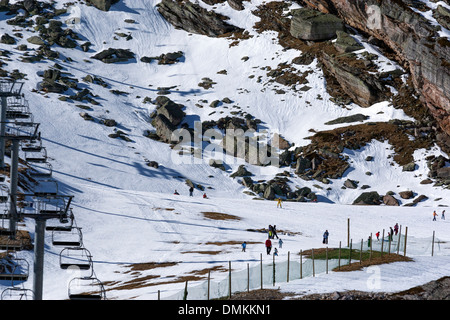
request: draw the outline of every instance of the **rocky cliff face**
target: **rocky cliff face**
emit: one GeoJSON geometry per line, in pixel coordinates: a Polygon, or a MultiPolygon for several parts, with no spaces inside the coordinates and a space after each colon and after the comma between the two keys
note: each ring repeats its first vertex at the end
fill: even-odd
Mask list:
{"type": "Polygon", "coordinates": [[[423,17],[414,11],[402,0],[306,0],[302,3],[326,13],[332,13],[338,15],[345,23],[366,33],[382,41],[394,51],[399,62],[410,71],[415,89],[420,93],[422,101],[430,110],[444,132],[450,135],[450,42],[445,38],[440,37],[437,28],[433,26],[423,17]]]}

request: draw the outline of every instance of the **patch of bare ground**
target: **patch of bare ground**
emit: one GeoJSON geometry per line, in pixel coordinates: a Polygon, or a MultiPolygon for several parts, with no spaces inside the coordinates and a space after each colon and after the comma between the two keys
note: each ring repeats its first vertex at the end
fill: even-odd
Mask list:
{"type": "MultiPolygon", "coordinates": [[[[226,241],[220,242],[216,241],[214,242],[206,242],[205,245],[215,245],[219,246],[228,245],[239,245],[243,242],[241,241],[226,241]]],[[[246,241],[247,244],[260,244],[264,242],[246,241]]]]}
{"type": "Polygon", "coordinates": [[[278,289],[260,289],[258,290],[253,290],[249,292],[242,292],[234,294],[233,294],[229,300],[283,300],[283,299],[295,296],[295,294],[293,293],[286,293],[282,292],[278,289]]]}
{"type": "Polygon", "coordinates": [[[3,247],[7,248],[8,246],[15,247],[20,246],[24,250],[32,250],[33,248],[31,237],[28,231],[22,230],[18,230],[16,233],[15,239],[10,239],[10,235],[0,235],[0,246],[3,247]]]}
{"type": "Polygon", "coordinates": [[[241,220],[241,218],[237,216],[223,213],[215,212],[201,212],[204,216],[206,218],[216,220],[241,220]]]}
{"type": "Polygon", "coordinates": [[[182,254],[193,253],[201,254],[212,255],[217,255],[221,253],[223,253],[223,251],[215,251],[209,250],[211,251],[187,251],[181,252],[182,254]]]}

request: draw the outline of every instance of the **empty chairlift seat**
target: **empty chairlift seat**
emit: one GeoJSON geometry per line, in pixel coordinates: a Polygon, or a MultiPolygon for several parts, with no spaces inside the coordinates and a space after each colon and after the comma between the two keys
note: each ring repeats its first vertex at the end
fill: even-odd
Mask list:
{"type": "Polygon", "coordinates": [[[80,247],[68,247],[63,249],[60,253],[60,265],[61,269],[76,268],[82,270],[87,270],[91,269],[92,263],[92,258],[91,254],[87,249],[80,247]]]}
{"type": "Polygon", "coordinates": [[[1,296],[1,300],[34,300],[34,292],[30,289],[21,288],[17,287],[9,287],[11,288],[7,288],[2,292],[1,296]]]}
{"type": "Polygon", "coordinates": [[[52,233],[52,244],[56,246],[75,247],[81,247],[82,245],[82,235],[81,228],[77,227],[72,227],[70,231],[53,230],[52,233]]]}
{"type": "Polygon", "coordinates": [[[106,293],[102,282],[94,276],[88,277],[80,277],[74,278],[69,282],[68,295],[70,300],[106,300],[106,293]]]}
{"type": "Polygon", "coordinates": [[[25,159],[27,162],[38,163],[43,163],[47,162],[47,153],[45,147],[41,147],[39,151],[26,151],[25,154],[25,159]]]}

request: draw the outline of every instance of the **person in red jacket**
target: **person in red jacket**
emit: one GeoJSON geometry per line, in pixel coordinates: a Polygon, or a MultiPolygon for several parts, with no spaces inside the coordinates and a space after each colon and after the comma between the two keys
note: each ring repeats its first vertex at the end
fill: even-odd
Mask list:
{"type": "Polygon", "coordinates": [[[267,255],[271,255],[270,254],[271,251],[272,245],[270,238],[268,238],[265,243],[267,254],[267,255]]]}

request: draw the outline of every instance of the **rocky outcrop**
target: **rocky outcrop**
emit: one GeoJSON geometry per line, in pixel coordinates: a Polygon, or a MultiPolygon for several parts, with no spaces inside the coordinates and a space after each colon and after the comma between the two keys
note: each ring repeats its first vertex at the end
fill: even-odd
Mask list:
{"type": "Polygon", "coordinates": [[[110,8],[112,4],[114,4],[120,1],[121,0],[87,0],[88,2],[98,9],[104,11],[109,11],[110,8]]]}
{"type": "Polygon", "coordinates": [[[110,63],[125,62],[129,60],[134,58],[134,53],[133,53],[127,49],[120,49],[110,48],[100,52],[93,56],[92,55],[92,59],[100,60],[101,61],[105,63],[110,63]]]}
{"type": "Polygon", "coordinates": [[[152,120],[151,122],[152,126],[156,129],[156,134],[159,140],[168,143],[172,142],[172,133],[176,130],[178,126],[182,121],[185,115],[184,111],[182,109],[183,106],[174,102],[168,98],[164,96],[159,96],[156,100],[157,107],[155,112],[151,116],[152,120]]]}
{"type": "Polygon", "coordinates": [[[175,27],[186,31],[211,37],[215,37],[229,33],[243,31],[243,30],[226,22],[228,18],[211,11],[206,10],[199,5],[186,0],[179,1],[171,0],[162,0],[162,2],[157,5],[158,12],[171,24],[175,27]]]}
{"type": "Polygon", "coordinates": [[[319,41],[328,40],[336,37],[336,32],[345,30],[341,19],[331,14],[326,14],[307,8],[302,8],[300,9],[296,9],[292,11],[292,16],[290,32],[293,37],[303,40],[319,41]]]}
{"type": "Polygon", "coordinates": [[[385,99],[384,90],[385,90],[382,84],[371,74],[337,60],[335,57],[324,52],[319,58],[323,65],[327,70],[337,81],[342,89],[354,102],[363,107],[368,107],[375,103],[379,102],[385,99]]]}
{"type": "Polygon", "coordinates": [[[379,194],[375,191],[371,192],[365,192],[361,194],[358,198],[354,200],[353,205],[378,205],[382,202],[379,200],[381,199],[379,194]]]}
{"type": "Polygon", "coordinates": [[[415,89],[421,94],[421,99],[430,110],[442,129],[450,135],[450,42],[445,38],[440,38],[435,28],[421,15],[415,12],[400,0],[304,0],[303,3],[322,12],[337,14],[345,23],[370,35],[383,42],[396,53],[398,61],[410,71],[415,89]]]}

